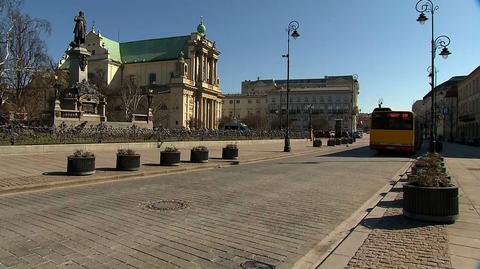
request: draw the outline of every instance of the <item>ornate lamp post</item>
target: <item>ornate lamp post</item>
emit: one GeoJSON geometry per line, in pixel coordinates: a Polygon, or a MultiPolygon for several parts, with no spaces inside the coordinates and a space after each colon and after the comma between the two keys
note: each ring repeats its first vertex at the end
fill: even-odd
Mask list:
{"type": "Polygon", "coordinates": [[[287,111],[286,116],[286,128],[285,137],[284,152],[290,152],[291,150],[289,134],[289,94],[290,90],[289,85],[289,74],[290,44],[290,36],[294,38],[295,39],[299,37],[300,36],[297,30],[300,24],[296,21],[291,21],[288,26],[287,33],[287,54],[281,56],[287,58],[287,82],[286,107],[287,111]]]}
{"type": "Polygon", "coordinates": [[[147,95],[147,101],[148,105],[147,114],[147,123],[149,123],[150,114],[152,101],[153,97],[153,90],[151,89],[149,89],[147,95]]]}
{"type": "Polygon", "coordinates": [[[450,44],[450,40],[449,36],[441,35],[435,38],[434,25],[434,14],[440,8],[431,1],[433,0],[419,0],[416,5],[416,9],[420,14],[416,21],[423,25],[428,19],[425,13],[431,13],[431,66],[430,81],[432,98],[431,105],[431,124],[430,135],[431,141],[430,150],[435,153],[436,149],[436,130],[435,107],[435,78],[436,74],[435,69],[435,58],[437,49],[441,49],[439,55],[446,59],[451,53],[448,49],[448,45],[450,44]]]}
{"type": "Polygon", "coordinates": [[[309,115],[309,129],[310,139],[313,140],[312,135],[312,129],[313,131],[312,125],[312,121],[311,117],[313,108],[314,110],[314,105],[312,104],[310,104],[305,106],[305,110],[307,110],[309,115]]]}

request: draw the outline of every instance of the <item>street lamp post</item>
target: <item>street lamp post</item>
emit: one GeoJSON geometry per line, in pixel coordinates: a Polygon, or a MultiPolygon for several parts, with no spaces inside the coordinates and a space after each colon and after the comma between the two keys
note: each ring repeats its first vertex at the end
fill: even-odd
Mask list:
{"type": "Polygon", "coordinates": [[[151,109],[151,105],[153,97],[153,91],[151,88],[149,91],[148,89],[147,98],[148,107],[147,112],[147,123],[149,123],[150,113],[151,109]]]}
{"type": "Polygon", "coordinates": [[[309,128],[308,128],[310,136],[310,139],[313,140],[312,133],[313,128],[312,127],[312,121],[311,117],[312,113],[312,109],[314,109],[314,106],[311,104],[307,105],[306,104],[305,110],[307,110],[309,115],[309,128]]]}
{"type": "Polygon", "coordinates": [[[287,54],[281,56],[287,58],[287,80],[286,89],[287,87],[286,102],[287,106],[286,107],[287,111],[286,116],[286,128],[285,137],[284,152],[290,152],[291,150],[289,134],[289,94],[290,90],[289,85],[289,79],[290,73],[289,75],[290,65],[290,36],[294,38],[295,39],[299,37],[300,36],[297,30],[300,24],[296,21],[292,21],[288,24],[287,33],[287,54]]]}
{"type": "Polygon", "coordinates": [[[448,45],[450,44],[450,40],[449,36],[441,35],[435,38],[434,25],[434,14],[440,8],[431,1],[433,0],[419,0],[416,5],[416,9],[420,14],[416,21],[423,25],[428,19],[425,13],[431,13],[431,66],[430,81],[432,98],[431,105],[431,123],[430,136],[431,140],[430,151],[435,153],[436,149],[436,130],[435,107],[435,76],[436,78],[435,69],[435,58],[437,49],[442,49],[439,55],[446,59],[451,53],[448,49],[448,45]]]}

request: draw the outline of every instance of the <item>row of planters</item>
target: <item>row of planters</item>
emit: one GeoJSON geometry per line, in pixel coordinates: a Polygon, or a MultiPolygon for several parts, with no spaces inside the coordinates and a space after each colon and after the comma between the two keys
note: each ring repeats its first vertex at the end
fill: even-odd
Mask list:
{"type": "MultiPolygon", "coordinates": [[[[344,144],[352,144],[355,142],[353,138],[331,138],[327,140],[327,146],[332,146],[344,144]]],[[[321,147],[322,145],[322,141],[319,139],[315,139],[313,142],[313,147],[321,147]]]]}
{"type": "Polygon", "coordinates": [[[458,187],[452,182],[451,178],[447,173],[443,157],[437,153],[429,153],[417,158],[412,167],[411,172],[407,178],[407,183],[403,185],[403,213],[406,217],[418,220],[429,221],[443,223],[453,223],[458,218],[459,210],[459,206],[458,187]]]}
{"type": "MultiPolygon", "coordinates": [[[[95,173],[95,155],[92,153],[87,151],[77,150],[71,155],[67,157],[67,174],[71,175],[80,176],[91,175],[95,173]]],[[[116,165],[116,169],[120,171],[137,171],[140,167],[140,159],[141,155],[130,149],[119,149],[117,153],[116,165]]],[[[160,152],[160,165],[165,166],[178,166],[181,161],[181,153],[176,147],[172,146],[166,148],[160,152]]],[[[204,146],[198,146],[191,149],[190,161],[194,163],[207,163],[209,158],[209,150],[204,146]]],[[[223,148],[222,149],[222,159],[238,159],[238,148],[236,144],[230,144],[223,148]]]]}

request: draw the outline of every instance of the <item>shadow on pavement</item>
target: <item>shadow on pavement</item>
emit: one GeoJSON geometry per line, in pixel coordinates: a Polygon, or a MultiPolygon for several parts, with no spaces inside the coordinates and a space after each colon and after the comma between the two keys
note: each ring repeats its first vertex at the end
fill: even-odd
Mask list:
{"type": "Polygon", "coordinates": [[[385,152],[380,153],[376,151],[372,150],[370,150],[368,146],[364,146],[364,147],[357,148],[340,152],[333,153],[317,156],[320,157],[356,157],[361,158],[382,157],[409,157],[412,155],[410,154],[404,154],[385,152]]]}
{"type": "Polygon", "coordinates": [[[42,173],[42,175],[53,176],[66,176],[68,175],[67,172],[63,171],[54,171],[52,172],[46,172],[42,173]]]}
{"type": "Polygon", "coordinates": [[[421,227],[426,227],[430,226],[439,225],[437,223],[427,222],[422,222],[409,219],[400,214],[396,215],[386,216],[375,218],[368,218],[361,221],[359,225],[363,226],[370,229],[393,230],[403,230],[421,227]]]}
{"type": "Polygon", "coordinates": [[[101,168],[96,168],[96,170],[101,171],[109,172],[114,171],[119,171],[115,168],[109,167],[103,167],[101,168]]]}
{"type": "Polygon", "coordinates": [[[160,166],[160,164],[158,163],[144,163],[141,165],[146,166],[160,166]]]}
{"type": "Polygon", "coordinates": [[[401,202],[399,203],[398,201],[404,201],[402,200],[389,201],[385,201],[381,200],[377,205],[377,206],[385,208],[402,208],[402,204],[401,202]]]}
{"type": "Polygon", "coordinates": [[[479,159],[480,157],[480,148],[475,146],[471,146],[453,143],[444,143],[444,149],[442,153],[443,156],[449,158],[462,158],[479,159]]]}

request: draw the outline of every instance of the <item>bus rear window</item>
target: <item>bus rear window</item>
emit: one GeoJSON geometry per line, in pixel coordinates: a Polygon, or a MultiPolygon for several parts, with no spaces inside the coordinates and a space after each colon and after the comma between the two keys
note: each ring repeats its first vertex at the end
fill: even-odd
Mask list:
{"type": "Polygon", "coordinates": [[[389,112],[385,113],[372,113],[372,129],[381,129],[402,130],[409,130],[413,129],[413,117],[411,113],[399,112],[389,112]]]}

